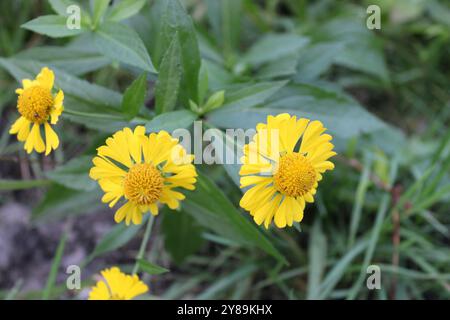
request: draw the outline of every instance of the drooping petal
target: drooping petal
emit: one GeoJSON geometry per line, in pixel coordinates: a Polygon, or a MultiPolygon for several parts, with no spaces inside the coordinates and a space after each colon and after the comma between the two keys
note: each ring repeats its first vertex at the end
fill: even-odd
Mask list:
{"type": "Polygon", "coordinates": [[[59,144],[59,140],[57,135],[55,132],[48,123],[49,122],[45,122],[44,124],[46,140],[46,150],[45,155],[47,155],[52,151],[50,150],[55,150],[58,148],[59,144]]]}
{"type": "Polygon", "coordinates": [[[33,127],[26,140],[25,145],[24,147],[27,152],[27,153],[31,153],[34,149],[35,150],[39,153],[43,153],[45,149],[45,145],[40,132],[40,126],[38,123],[34,123],[33,127]]]}

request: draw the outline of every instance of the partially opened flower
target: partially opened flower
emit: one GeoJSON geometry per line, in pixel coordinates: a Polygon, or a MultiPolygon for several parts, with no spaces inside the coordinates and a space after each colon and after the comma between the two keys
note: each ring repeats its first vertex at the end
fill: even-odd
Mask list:
{"type": "Polygon", "coordinates": [[[112,268],[101,271],[104,280],[99,280],[89,293],[89,300],[130,300],[137,296],[145,293],[148,291],[148,287],[144,282],[140,281],[137,275],[129,275],[122,273],[118,267],[112,267],[112,268]]]}
{"type": "Polygon", "coordinates": [[[13,124],[9,132],[11,134],[17,134],[18,141],[25,141],[24,148],[29,154],[35,149],[39,154],[45,151],[45,155],[47,155],[59,146],[59,140],[51,125],[55,125],[58,121],[58,119],[63,110],[63,105],[64,95],[62,90],[59,90],[57,94],[53,95],[52,90],[54,82],[54,72],[45,66],[37,76],[35,80],[26,79],[22,80],[23,88],[15,89],[18,95],[17,108],[21,116],[13,124]],[[41,124],[44,128],[45,136],[45,143],[41,135],[41,124]]]}
{"type": "Polygon", "coordinates": [[[263,223],[267,229],[273,219],[276,226],[282,228],[287,225],[292,226],[294,221],[298,222],[302,220],[306,202],[313,202],[316,190],[324,172],[334,168],[334,164],[327,160],[336,154],[333,150],[332,137],[328,134],[323,134],[326,129],[320,121],[312,121],[302,118],[298,119],[285,113],[280,115],[267,117],[267,123],[259,123],[256,128],[256,133],[250,143],[244,146],[244,155],[241,160],[243,164],[240,170],[240,188],[252,187],[246,191],[240,202],[240,206],[249,211],[258,225],[263,223]]]}
{"type": "Polygon", "coordinates": [[[126,202],[116,211],[114,219],[118,223],[124,220],[127,225],[141,223],[143,214],[149,211],[154,215],[158,215],[158,204],[165,204],[172,209],[179,208],[179,201],[186,197],[175,189],[180,188],[194,190],[197,175],[195,168],[192,164],[193,156],[186,153],[185,149],[166,131],[162,131],[145,136],[145,127],[139,126],[133,131],[127,127],[119,131],[106,140],[106,145],[97,148],[97,155],[93,160],[94,167],[90,171],[90,177],[98,182],[105,194],[102,199],[103,202],[108,203],[111,208],[124,196],[126,202]]]}

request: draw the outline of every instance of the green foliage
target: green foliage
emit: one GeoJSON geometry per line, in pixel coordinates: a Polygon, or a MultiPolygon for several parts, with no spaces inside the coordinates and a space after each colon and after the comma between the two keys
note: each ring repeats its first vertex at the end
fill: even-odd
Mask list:
{"type": "Polygon", "coordinates": [[[131,119],[138,115],[139,111],[144,104],[146,96],[147,90],[147,75],[145,72],[137,78],[126,90],[123,96],[122,101],[122,110],[124,114],[128,116],[129,119],[131,119]]]}
{"type": "Polygon", "coordinates": [[[175,262],[179,265],[189,256],[195,253],[200,249],[204,242],[202,236],[202,230],[192,217],[185,212],[170,212],[169,210],[165,210],[162,225],[162,231],[164,235],[164,243],[166,248],[175,262]]]}

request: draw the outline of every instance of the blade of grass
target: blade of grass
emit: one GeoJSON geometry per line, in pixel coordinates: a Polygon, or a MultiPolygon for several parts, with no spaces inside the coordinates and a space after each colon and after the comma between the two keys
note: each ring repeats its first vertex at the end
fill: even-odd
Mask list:
{"type": "Polygon", "coordinates": [[[65,246],[65,245],[67,238],[67,232],[66,230],[61,238],[56,251],[47,280],[46,286],[43,292],[42,297],[43,300],[48,300],[56,281],[57,272],[60,265],[65,246]]]}

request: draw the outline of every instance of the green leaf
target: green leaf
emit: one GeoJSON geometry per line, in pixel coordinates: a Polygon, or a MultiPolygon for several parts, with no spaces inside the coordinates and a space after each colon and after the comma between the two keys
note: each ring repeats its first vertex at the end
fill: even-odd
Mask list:
{"type": "Polygon", "coordinates": [[[242,1],[240,0],[231,0],[223,1],[209,0],[206,2],[208,11],[208,19],[212,29],[215,38],[223,49],[226,56],[232,53],[232,51],[238,48],[241,31],[242,1]]]}
{"type": "Polygon", "coordinates": [[[169,272],[169,270],[165,268],[159,266],[149,262],[143,259],[140,259],[138,260],[139,268],[142,270],[147,273],[151,275],[157,275],[169,272]]]}
{"type": "Polygon", "coordinates": [[[48,300],[56,281],[56,277],[60,266],[62,257],[64,252],[65,245],[67,238],[67,232],[64,232],[64,233],[61,238],[56,251],[47,280],[46,286],[43,292],[42,297],[43,300],[48,300]]]}
{"type": "Polygon", "coordinates": [[[196,299],[203,300],[212,299],[216,298],[217,300],[217,295],[224,291],[231,286],[236,284],[236,283],[244,281],[246,279],[250,278],[252,274],[256,272],[258,268],[256,264],[247,264],[242,267],[238,268],[232,272],[218,279],[215,280],[211,286],[203,290],[202,293],[197,296],[196,299]]]}
{"type": "Polygon", "coordinates": [[[162,130],[171,131],[175,130],[179,128],[186,128],[190,126],[197,119],[197,115],[190,111],[186,110],[176,110],[178,111],[173,111],[162,114],[155,117],[145,125],[147,131],[156,132],[162,130]]]}
{"type": "Polygon", "coordinates": [[[273,95],[287,83],[286,81],[278,81],[274,82],[263,82],[254,84],[240,85],[237,89],[233,90],[227,90],[227,94],[226,99],[224,105],[219,109],[226,111],[241,111],[258,105],[264,102],[273,95]]]}
{"type": "Polygon", "coordinates": [[[204,241],[202,237],[202,229],[190,215],[182,211],[175,211],[165,210],[165,211],[162,223],[162,230],[164,234],[164,241],[165,247],[177,265],[181,265],[186,258],[197,251],[203,245],[204,241]]]}
{"type": "Polygon", "coordinates": [[[262,80],[269,80],[277,78],[290,76],[297,73],[297,64],[298,62],[297,55],[289,55],[287,56],[270,62],[263,65],[258,71],[256,77],[262,80]]]}
{"type": "Polygon", "coordinates": [[[158,78],[156,85],[155,92],[156,113],[159,114],[173,110],[177,101],[178,94],[182,73],[180,58],[181,53],[180,50],[180,46],[177,34],[175,34],[170,45],[165,54],[161,62],[158,78]]]}
{"type": "Polygon", "coordinates": [[[243,57],[243,61],[249,63],[254,66],[258,66],[265,63],[279,59],[286,56],[290,56],[294,54],[298,54],[299,50],[306,45],[309,41],[308,39],[302,36],[294,34],[270,34],[265,36],[255,43],[243,57]]]}
{"type": "Polygon", "coordinates": [[[311,231],[310,236],[308,252],[309,254],[309,262],[308,285],[308,299],[316,299],[319,292],[319,288],[320,284],[324,271],[326,267],[326,252],[327,246],[326,237],[322,230],[320,221],[317,217],[316,220],[311,231]]]}
{"type": "Polygon", "coordinates": [[[90,178],[88,174],[90,169],[92,166],[92,156],[81,156],[71,160],[65,164],[56,168],[52,171],[46,172],[46,176],[51,180],[64,186],[71,189],[85,190],[86,191],[94,189],[96,185],[96,182],[90,178]]]}
{"type": "Polygon", "coordinates": [[[0,190],[19,190],[32,188],[46,186],[50,185],[52,183],[48,180],[42,180],[38,179],[34,180],[16,180],[4,179],[0,179],[0,190]]]}
{"type": "Polygon", "coordinates": [[[224,102],[225,98],[225,91],[223,90],[215,92],[213,95],[212,94],[209,98],[203,108],[205,112],[208,112],[218,108],[222,106],[224,102]]]}
{"type": "Polygon", "coordinates": [[[123,246],[131,240],[137,234],[140,229],[142,224],[140,225],[133,225],[127,226],[123,223],[114,226],[109,232],[105,234],[102,238],[97,244],[93,251],[86,259],[83,264],[85,265],[94,259],[94,258],[106,253],[113,251],[123,246]]]}
{"type": "Polygon", "coordinates": [[[50,5],[55,12],[59,15],[65,17],[67,17],[74,13],[71,11],[67,12],[67,9],[71,6],[75,6],[79,8],[80,10],[81,25],[86,27],[90,26],[91,22],[91,18],[89,12],[86,11],[78,2],[70,0],[49,0],[50,5]]]}
{"type": "Polygon", "coordinates": [[[111,63],[111,60],[98,53],[81,47],[67,47],[45,46],[41,46],[39,47],[34,47],[21,52],[15,55],[15,58],[29,60],[34,60],[47,65],[52,68],[58,68],[71,74],[76,75],[82,75],[88,72],[97,70],[111,63]]]}
{"type": "Polygon", "coordinates": [[[138,13],[146,3],[146,0],[123,0],[113,6],[107,16],[107,20],[116,21],[120,21],[128,18],[138,13]]]}
{"type": "Polygon", "coordinates": [[[34,208],[32,212],[32,220],[39,222],[43,222],[54,221],[58,219],[81,214],[86,214],[94,211],[104,206],[100,201],[102,195],[98,189],[95,189],[91,191],[82,191],[66,188],[63,186],[54,184],[49,188],[44,197],[34,208]]]}
{"type": "Polygon", "coordinates": [[[324,73],[331,67],[335,60],[336,55],[342,50],[344,45],[341,43],[332,42],[330,43],[320,43],[309,46],[305,48],[300,51],[300,56],[298,64],[297,73],[296,79],[300,81],[316,79],[317,78],[324,73]]]}
{"type": "Polygon", "coordinates": [[[183,210],[193,216],[199,224],[227,238],[232,239],[238,243],[245,246],[256,247],[271,255],[281,262],[286,263],[285,259],[282,255],[262,233],[258,229],[256,224],[246,219],[242,213],[238,211],[214,182],[199,172],[195,191],[186,191],[186,199],[183,204],[183,210]]]}
{"type": "Polygon", "coordinates": [[[208,79],[209,77],[207,68],[205,63],[202,61],[201,67],[199,73],[199,83],[198,88],[199,104],[202,104],[209,88],[209,84],[208,79]]]}
{"type": "Polygon", "coordinates": [[[376,76],[384,82],[389,82],[389,73],[385,61],[383,48],[384,48],[381,38],[376,37],[374,33],[366,28],[365,24],[361,23],[360,19],[353,16],[339,17],[331,20],[312,31],[312,36],[318,39],[322,42],[329,43],[334,43],[342,46],[335,52],[334,59],[334,63],[343,66],[359,71],[376,76]]]}
{"type": "Polygon", "coordinates": [[[113,22],[104,22],[93,34],[93,40],[96,47],[101,53],[110,58],[128,64],[138,67],[146,71],[155,73],[156,71],[144,44],[137,33],[132,29],[124,24],[113,22]]]}
{"type": "Polygon", "coordinates": [[[208,121],[214,125],[221,128],[240,128],[244,129],[255,128],[258,123],[267,121],[267,116],[285,113],[314,120],[321,120],[333,136],[337,136],[346,139],[353,136],[357,136],[363,133],[376,131],[387,127],[386,124],[365,110],[355,101],[331,90],[306,84],[300,85],[295,86],[291,86],[279,92],[276,98],[271,103],[266,103],[265,107],[248,109],[236,113],[236,108],[225,108],[225,106],[208,114],[208,121]],[[357,123],[354,119],[358,119],[357,123]]]}
{"type": "Polygon", "coordinates": [[[93,24],[94,28],[97,26],[107,9],[109,4],[110,0],[91,0],[91,7],[93,20],[93,24]]]}
{"type": "Polygon", "coordinates": [[[67,22],[67,18],[63,16],[53,15],[45,15],[29,21],[21,26],[21,27],[32,31],[38,33],[46,35],[53,38],[73,36],[81,34],[85,31],[85,27],[82,24],[80,29],[69,29],[66,24],[67,22]]]}
{"type": "Polygon", "coordinates": [[[154,5],[151,10],[153,24],[151,29],[152,35],[151,39],[154,40],[150,44],[152,56],[157,66],[161,66],[162,58],[169,47],[175,34],[177,35],[181,54],[181,64],[183,73],[180,88],[180,99],[187,107],[189,98],[198,103],[198,78],[200,66],[200,55],[194,26],[191,18],[186,12],[178,0],[156,0],[154,5]]]}
{"type": "Polygon", "coordinates": [[[138,115],[139,111],[144,104],[146,96],[147,86],[147,73],[144,72],[135,80],[133,82],[126,90],[123,96],[122,103],[122,110],[125,115],[130,119],[138,115]]]}

